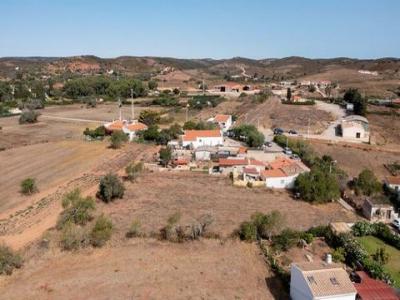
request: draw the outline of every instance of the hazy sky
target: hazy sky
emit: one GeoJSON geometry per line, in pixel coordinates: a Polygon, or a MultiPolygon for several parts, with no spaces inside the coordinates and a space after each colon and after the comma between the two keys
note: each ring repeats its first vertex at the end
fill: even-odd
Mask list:
{"type": "Polygon", "coordinates": [[[237,56],[256,58],[282,57],[295,55],[315,58],[344,56],[362,58],[389,57],[400,57],[400,0],[243,0],[60,0],[0,0],[0,56],[65,56],[91,54],[103,57],[114,57],[122,55],[147,56],[165,56],[189,58],[227,58],[237,56]]]}

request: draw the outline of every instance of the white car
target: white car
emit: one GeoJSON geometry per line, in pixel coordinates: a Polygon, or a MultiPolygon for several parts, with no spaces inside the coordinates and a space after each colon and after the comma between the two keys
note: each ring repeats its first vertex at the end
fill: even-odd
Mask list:
{"type": "Polygon", "coordinates": [[[392,223],[394,227],[398,230],[400,230],[400,219],[398,218],[399,219],[394,219],[392,223]]]}

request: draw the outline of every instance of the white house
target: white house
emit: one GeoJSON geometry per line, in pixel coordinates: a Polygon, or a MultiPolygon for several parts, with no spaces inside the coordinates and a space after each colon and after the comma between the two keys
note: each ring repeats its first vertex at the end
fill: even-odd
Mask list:
{"type": "Polygon", "coordinates": [[[290,295],[292,300],[355,300],[357,292],[346,271],[338,264],[323,262],[308,262],[306,263],[298,263],[292,264],[291,269],[290,295]]]}
{"type": "Polygon", "coordinates": [[[223,145],[223,136],[221,130],[217,129],[218,130],[186,130],[181,137],[181,143],[182,147],[190,147],[195,149],[201,146],[216,146],[223,145]]]}
{"type": "Polygon", "coordinates": [[[129,140],[132,141],[136,136],[137,132],[145,130],[148,128],[145,124],[136,121],[130,122],[126,120],[116,120],[116,121],[105,123],[104,126],[105,127],[107,132],[111,133],[115,131],[121,131],[125,133],[125,134],[129,136],[129,140]]]}
{"type": "Polygon", "coordinates": [[[213,154],[216,154],[218,150],[216,147],[204,146],[199,146],[194,152],[194,156],[196,161],[210,161],[213,154]]]}
{"type": "Polygon", "coordinates": [[[270,163],[267,169],[261,172],[261,177],[265,182],[266,187],[271,188],[276,188],[281,189],[285,188],[289,189],[294,187],[295,180],[300,174],[305,172],[309,172],[309,168],[300,161],[290,159],[283,157],[279,157],[274,161],[270,163]]]}
{"type": "Polygon", "coordinates": [[[233,124],[232,117],[231,115],[218,114],[213,118],[209,119],[208,121],[218,124],[219,128],[224,132],[228,131],[232,125],[233,124]]]}
{"type": "Polygon", "coordinates": [[[342,135],[344,138],[355,139],[365,142],[369,142],[370,136],[369,124],[368,120],[364,117],[357,115],[351,115],[346,117],[342,119],[341,125],[342,135]]]}
{"type": "Polygon", "coordinates": [[[399,193],[400,193],[400,176],[389,176],[385,178],[385,182],[386,186],[395,191],[399,193]]]}

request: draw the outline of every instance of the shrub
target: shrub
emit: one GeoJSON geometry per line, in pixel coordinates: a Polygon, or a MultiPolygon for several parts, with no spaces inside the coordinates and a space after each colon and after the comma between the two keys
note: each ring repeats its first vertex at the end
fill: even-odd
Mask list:
{"type": "Polygon", "coordinates": [[[134,220],[131,225],[127,233],[126,232],[126,237],[128,238],[139,237],[143,235],[141,231],[141,224],[138,220],[134,220]]]}
{"type": "Polygon", "coordinates": [[[375,261],[380,264],[383,265],[387,264],[389,260],[390,256],[385,247],[379,247],[376,251],[372,256],[375,261]]]}
{"type": "Polygon", "coordinates": [[[114,131],[111,136],[110,143],[111,141],[111,148],[116,149],[117,149],[121,148],[122,144],[127,142],[128,141],[128,137],[124,132],[120,131],[114,131]]]}
{"type": "Polygon", "coordinates": [[[176,212],[168,218],[167,223],[167,225],[160,230],[160,235],[161,239],[175,242],[180,241],[180,229],[176,226],[176,222],[177,224],[181,217],[180,212],[176,212]]]}
{"type": "Polygon", "coordinates": [[[357,194],[361,193],[360,192],[365,195],[369,196],[382,192],[382,185],[371,170],[367,169],[364,169],[359,175],[357,179],[355,179],[354,186],[357,194]]]}
{"type": "Polygon", "coordinates": [[[273,237],[273,240],[272,238],[274,248],[281,251],[286,251],[288,250],[297,244],[299,240],[299,232],[289,229],[285,229],[278,235],[273,237]]]}
{"type": "Polygon", "coordinates": [[[62,230],[60,241],[60,244],[63,250],[77,250],[82,247],[86,246],[88,242],[88,238],[87,233],[84,228],[78,226],[71,222],[67,222],[64,226],[62,230]]]}
{"type": "Polygon", "coordinates": [[[66,194],[62,201],[62,205],[64,210],[61,214],[57,223],[57,228],[60,229],[64,227],[68,223],[72,223],[78,225],[85,225],[93,219],[93,213],[95,209],[95,200],[91,197],[82,197],[78,188],[66,194]]]}
{"type": "Polygon", "coordinates": [[[19,124],[23,124],[36,123],[39,115],[41,115],[40,114],[32,110],[28,110],[21,113],[19,120],[19,124]]]}
{"type": "Polygon", "coordinates": [[[148,126],[155,125],[159,123],[160,121],[160,117],[159,113],[154,111],[149,110],[145,110],[141,112],[139,118],[139,122],[146,124],[148,126]]]}
{"type": "Polygon", "coordinates": [[[153,80],[150,80],[148,83],[148,87],[150,90],[154,90],[157,89],[158,85],[157,81],[153,80]]]}
{"type": "Polygon", "coordinates": [[[112,232],[112,228],[113,228],[111,220],[110,220],[103,215],[102,215],[97,218],[97,219],[95,224],[90,233],[90,243],[95,247],[102,247],[111,237],[112,232]]]}
{"type": "Polygon", "coordinates": [[[124,193],[125,189],[123,183],[116,175],[110,173],[100,179],[99,190],[97,196],[102,200],[107,203],[112,201],[115,199],[119,198],[123,198],[124,193]]]}
{"type": "Polygon", "coordinates": [[[34,193],[38,192],[36,181],[34,178],[27,178],[23,180],[20,185],[21,189],[21,193],[25,195],[30,195],[34,193]]]}
{"type": "Polygon", "coordinates": [[[374,233],[374,226],[372,226],[372,224],[366,221],[358,221],[360,222],[356,222],[352,227],[352,231],[353,235],[357,236],[361,236],[370,235],[374,233]]]}
{"type": "Polygon", "coordinates": [[[233,128],[232,132],[235,138],[236,139],[244,141],[251,147],[260,147],[264,142],[264,135],[260,132],[257,129],[254,125],[244,124],[237,127],[233,128]]]}
{"type": "Polygon", "coordinates": [[[136,180],[139,175],[143,170],[144,169],[144,165],[143,162],[139,162],[135,164],[131,164],[126,167],[125,170],[127,177],[128,180],[132,182],[136,180]]]}
{"type": "Polygon", "coordinates": [[[100,126],[93,130],[88,129],[90,128],[86,128],[84,132],[82,133],[86,136],[88,136],[94,139],[99,138],[103,138],[106,134],[106,130],[104,126],[100,126]]]}
{"type": "Polygon", "coordinates": [[[166,167],[170,161],[172,157],[172,153],[170,148],[168,147],[164,148],[161,148],[159,152],[160,162],[164,167],[166,167]]]}
{"type": "Polygon", "coordinates": [[[338,247],[333,251],[332,256],[333,261],[339,263],[344,263],[345,261],[345,249],[342,247],[338,247]]]}
{"type": "Polygon", "coordinates": [[[252,222],[245,221],[247,222],[243,222],[240,226],[239,232],[239,236],[241,240],[250,241],[255,241],[257,238],[257,229],[256,225],[252,222]]]}
{"type": "Polygon", "coordinates": [[[14,269],[17,268],[17,269],[21,267],[23,262],[21,257],[17,254],[13,252],[10,248],[4,245],[0,245],[0,274],[2,274],[11,275],[14,269]]]}
{"type": "Polygon", "coordinates": [[[265,239],[269,239],[280,231],[283,226],[284,222],[284,218],[279,211],[272,211],[271,213],[267,214],[260,213],[258,212],[252,215],[251,219],[253,223],[257,229],[257,233],[258,237],[265,239]]]}
{"type": "Polygon", "coordinates": [[[300,239],[304,240],[307,244],[311,244],[313,242],[314,238],[314,237],[311,233],[303,232],[300,235],[300,239]]]}

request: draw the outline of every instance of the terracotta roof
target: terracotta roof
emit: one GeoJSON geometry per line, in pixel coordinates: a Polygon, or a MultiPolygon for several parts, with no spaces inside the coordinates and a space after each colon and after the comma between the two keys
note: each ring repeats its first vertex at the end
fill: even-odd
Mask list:
{"type": "Polygon", "coordinates": [[[247,152],[247,148],[243,146],[240,146],[238,152],[238,153],[243,154],[245,154],[247,152]]]}
{"type": "Polygon", "coordinates": [[[248,160],[246,159],[236,159],[220,158],[219,161],[219,166],[233,166],[246,165],[248,164],[248,160]]]}
{"type": "Polygon", "coordinates": [[[308,263],[304,263],[294,264],[301,272],[311,292],[314,297],[322,297],[340,295],[351,294],[355,294],[356,290],[349,278],[347,272],[343,269],[341,265],[337,264],[327,264],[323,262],[312,262],[308,263]]]}
{"type": "Polygon", "coordinates": [[[386,180],[388,184],[396,185],[400,185],[400,176],[389,176],[385,178],[387,179],[386,180]]]}
{"type": "Polygon", "coordinates": [[[243,171],[245,173],[255,175],[259,175],[259,172],[256,168],[252,167],[245,167],[243,171]]]}
{"type": "Polygon", "coordinates": [[[174,165],[187,165],[189,162],[189,160],[184,158],[176,158],[178,159],[174,159],[173,162],[174,165]]]}
{"type": "Polygon", "coordinates": [[[135,131],[146,130],[148,128],[147,125],[146,125],[142,123],[138,122],[136,123],[132,123],[125,126],[125,127],[131,131],[135,131]]]}
{"type": "Polygon", "coordinates": [[[280,169],[268,169],[270,170],[265,170],[261,172],[261,175],[265,178],[282,177],[287,177],[287,175],[280,169]]]}
{"type": "Polygon", "coordinates": [[[182,138],[183,141],[196,141],[198,137],[199,138],[218,137],[222,137],[221,131],[218,129],[216,130],[186,130],[182,138]]]}
{"type": "Polygon", "coordinates": [[[219,123],[223,122],[227,122],[228,120],[231,116],[229,115],[218,114],[214,117],[214,121],[219,123]]]}
{"type": "Polygon", "coordinates": [[[124,126],[124,122],[120,120],[117,120],[113,122],[105,125],[106,129],[109,130],[113,131],[116,130],[122,130],[123,126],[124,126]]]}
{"type": "Polygon", "coordinates": [[[353,283],[361,300],[398,300],[399,298],[395,293],[395,292],[390,286],[383,282],[370,278],[367,273],[360,271],[362,272],[356,272],[359,277],[360,277],[361,281],[360,283],[353,283]]]}
{"type": "Polygon", "coordinates": [[[269,166],[273,169],[276,169],[292,165],[295,161],[291,159],[283,157],[279,157],[274,161],[270,163],[269,162],[269,166]]]}

